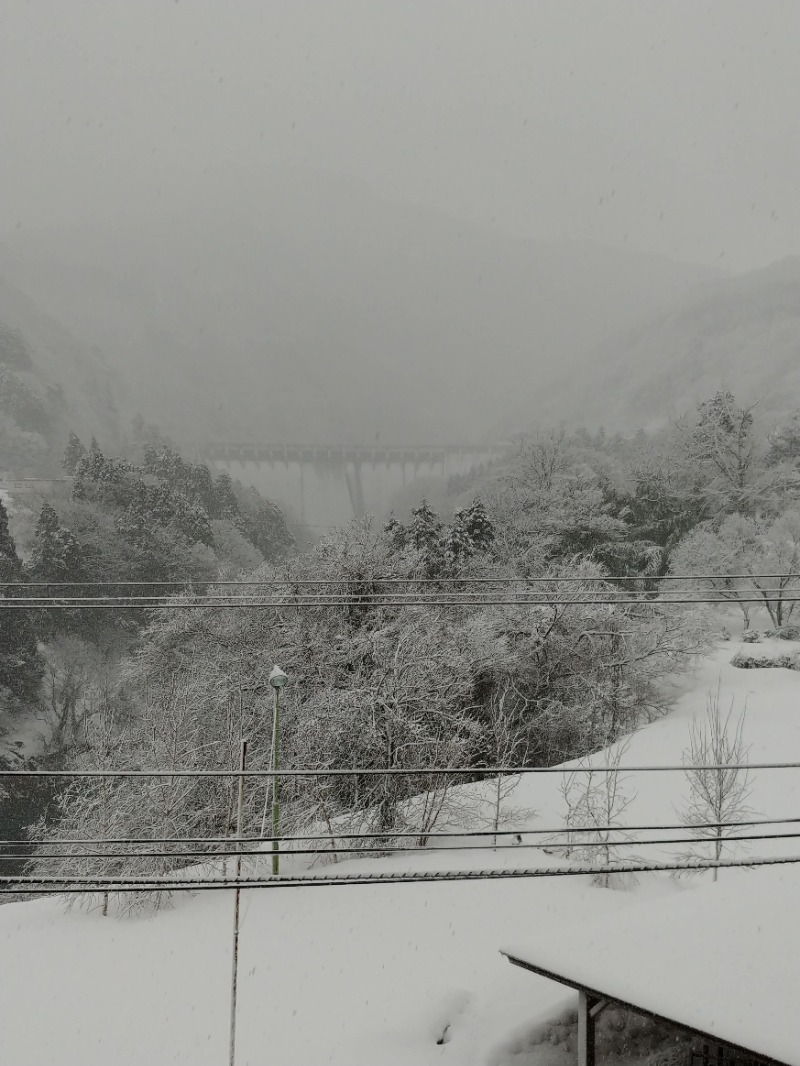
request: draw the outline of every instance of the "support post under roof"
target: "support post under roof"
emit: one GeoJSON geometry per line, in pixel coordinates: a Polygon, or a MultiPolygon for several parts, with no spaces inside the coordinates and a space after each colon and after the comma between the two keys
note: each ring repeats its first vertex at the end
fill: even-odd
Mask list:
{"type": "Polygon", "coordinates": [[[578,1066],[596,1066],[596,1057],[595,1053],[596,1041],[596,1018],[598,1013],[595,1009],[599,1002],[597,998],[584,991],[579,991],[578,1026],[578,1066]]]}

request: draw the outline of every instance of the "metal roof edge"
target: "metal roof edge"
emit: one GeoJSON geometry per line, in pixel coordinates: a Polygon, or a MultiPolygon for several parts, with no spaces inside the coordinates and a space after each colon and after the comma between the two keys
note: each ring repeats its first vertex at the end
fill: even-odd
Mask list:
{"type": "Polygon", "coordinates": [[[678,1027],[694,1035],[722,1045],[729,1050],[747,1054],[760,1060],[767,1066],[793,1066],[793,1064],[775,1058],[754,1048],[731,1042],[720,1035],[703,1030],[674,1018],[660,1014],[650,1009],[619,998],[614,995],[525,960],[501,949],[500,954],[504,956],[511,964],[598,999],[605,1000],[662,1023],[678,1027]]]}

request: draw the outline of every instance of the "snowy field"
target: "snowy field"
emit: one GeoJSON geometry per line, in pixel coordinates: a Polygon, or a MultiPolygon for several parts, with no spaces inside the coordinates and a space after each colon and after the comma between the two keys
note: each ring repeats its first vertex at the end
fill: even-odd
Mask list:
{"type": "MultiPolygon", "coordinates": [[[[747,878],[765,907],[778,880],[785,892],[800,893],[800,866],[786,866],[778,879],[767,871],[723,870],[715,886],[709,873],[678,881],[664,874],[644,874],[629,892],[594,888],[585,877],[501,881],[271,889],[243,893],[237,1062],[241,1065],[315,1066],[331,1062],[337,1066],[536,1066],[546,1060],[523,1050],[527,1033],[570,1001],[566,989],[509,965],[498,949],[556,943],[586,921],[623,921],[626,908],[641,921],[644,907],[668,914],[663,897],[682,895],[676,915],[685,913],[693,893],[738,899],[731,887],[747,878]]],[[[219,1066],[228,1062],[228,1038],[232,892],[179,896],[172,908],[150,917],[115,919],[65,909],[56,899],[0,907],[0,1043],[4,1061],[20,1066],[141,1066],[145,1064],[219,1066]]],[[[800,761],[800,673],[783,669],[739,671],[728,664],[739,643],[723,643],[692,676],[682,679],[671,714],[634,734],[624,762],[631,764],[680,763],[692,718],[705,712],[707,694],[720,684],[723,708],[735,697],[735,714],[747,704],[745,735],[751,762],[800,761]]],[[[401,855],[327,866],[325,873],[555,865],[565,860],[521,847],[496,853],[487,847],[478,854],[460,852],[401,855]]],[[[673,823],[687,785],[683,774],[628,774],[625,788],[638,794],[624,815],[629,824],[673,823]]],[[[800,770],[753,771],[750,804],[756,817],[800,817],[800,770]]],[[[531,810],[529,828],[563,825],[564,807],[557,774],[527,776],[508,803],[531,810]]],[[[753,844],[748,854],[800,853],[800,842],[753,844]]],[[[797,649],[797,645],[758,645],[760,654],[797,649]]]]}

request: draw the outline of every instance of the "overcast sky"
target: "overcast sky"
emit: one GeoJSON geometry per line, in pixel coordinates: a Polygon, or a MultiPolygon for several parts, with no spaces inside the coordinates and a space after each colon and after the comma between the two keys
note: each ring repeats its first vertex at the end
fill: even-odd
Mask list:
{"type": "Polygon", "coordinates": [[[800,252],[800,2],[790,0],[226,0],[0,0],[0,230],[100,221],[234,202],[260,216],[274,176],[309,168],[365,180],[379,195],[437,206],[517,235],[554,239],[593,239],[740,270],[800,252]]]}

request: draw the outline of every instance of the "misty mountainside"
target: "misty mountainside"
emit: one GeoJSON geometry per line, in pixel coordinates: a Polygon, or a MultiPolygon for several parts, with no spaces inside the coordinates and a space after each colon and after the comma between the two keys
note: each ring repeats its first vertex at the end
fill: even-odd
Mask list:
{"type": "Polygon", "coordinates": [[[58,464],[68,431],[74,429],[89,436],[94,433],[113,443],[118,434],[114,375],[105,363],[99,351],[79,341],[24,294],[0,277],[0,467],[19,475],[58,472],[58,464]]]}
{"type": "Polygon", "coordinates": [[[523,392],[540,408],[564,360],[627,327],[715,274],[706,268],[679,264],[659,256],[611,249],[591,243],[550,244],[519,239],[435,211],[381,199],[352,182],[323,183],[306,175],[290,186],[264,190],[261,216],[241,217],[232,201],[188,207],[181,217],[154,218],[137,225],[71,230],[16,231],[2,241],[4,261],[17,283],[85,343],[99,346],[124,382],[119,400],[127,415],[141,409],[184,444],[203,439],[339,443],[428,443],[474,441],[496,435],[523,392]]]}
{"type": "MultiPolygon", "coordinates": [[[[712,282],[674,302],[670,307],[565,366],[559,386],[553,393],[552,413],[561,412],[565,421],[595,428],[603,424],[614,429],[654,428],[681,416],[720,389],[732,391],[743,404],[758,402],[761,412],[777,416],[800,407],[800,259],[793,256],[754,272],[712,282]]],[[[521,429],[529,412],[517,412],[521,429]]],[[[546,420],[546,411],[539,409],[540,418],[546,420]]]]}

